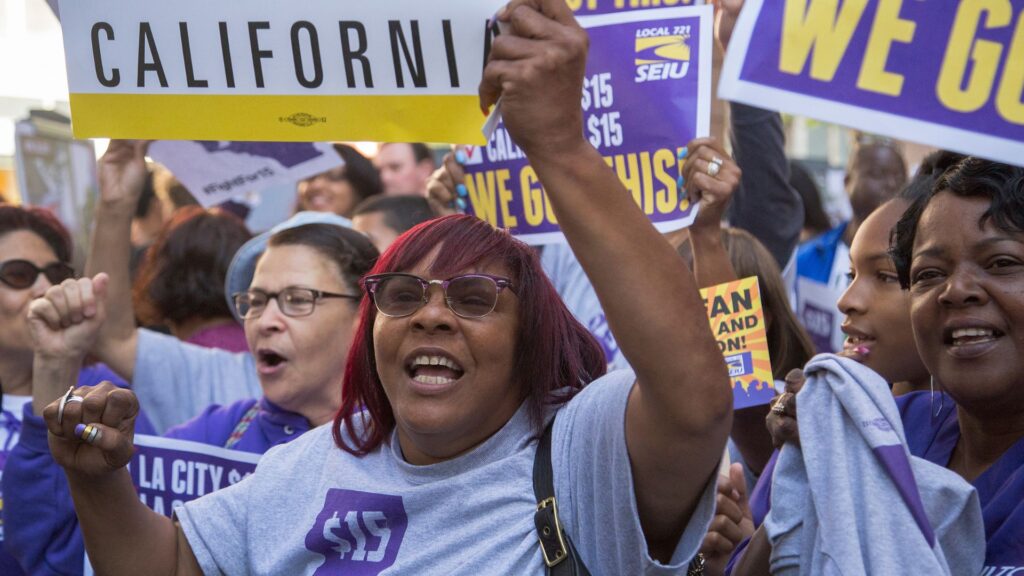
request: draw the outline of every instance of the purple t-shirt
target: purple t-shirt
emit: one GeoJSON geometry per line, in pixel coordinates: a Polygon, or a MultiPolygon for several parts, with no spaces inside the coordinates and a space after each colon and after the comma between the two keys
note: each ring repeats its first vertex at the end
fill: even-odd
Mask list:
{"type": "Polygon", "coordinates": [[[208,348],[222,349],[231,352],[249,352],[248,346],[242,326],[232,321],[232,322],[206,328],[195,333],[185,341],[190,343],[208,348]]]}

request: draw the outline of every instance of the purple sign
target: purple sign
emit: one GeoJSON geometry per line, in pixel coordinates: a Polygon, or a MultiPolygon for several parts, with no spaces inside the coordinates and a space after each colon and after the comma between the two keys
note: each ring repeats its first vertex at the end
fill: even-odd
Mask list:
{"type": "MultiPolygon", "coordinates": [[[[585,137],[600,151],[638,204],[662,232],[689,226],[695,214],[684,191],[677,183],[680,173],[679,150],[695,137],[708,134],[710,117],[711,10],[710,6],[638,11],[578,18],[590,34],[590,48],[582,98],[585,137]]],[[[498,126],[486,147],[467,148],[467,211],[534,244],[558,243],[563,237],[535,173],[502,124],[498,126]]]]}
{"type": "Polygon", "coordinates": [[[927,2],[824,2],[751,0],[746,3],[730,43],[719,94],[724,98],[853,126],[860,129],[1014,163],[1024,155],[1024,65],[1024,38],[1018,32],[1017,16],[1024,12],[1024,0],[1007,0],[996,8],[981,2],[954,2],[941,6],[927,2]]]}
{"type": "Polygon", "coordinates": [[[170,516],[175,506],[236,483],[254,471],[260,455],[221,448],[195,442],[170,439],[152,436],[136,435],[135,440],[136,451],[129,464],[131,476],[141,501],[158,513],[170,516]]]}
{"type": "Polygon", "coordinates": [[[832,345],[834,317],[835,312],[822,309],[812,303],[804,302],[800,309],[800,320],[819,353],[833,352],[832,345]]]}
{"type": "Polygon", "coordinates": [[[325,504],[305,539],[306,548],[325,557],[325,562],[314,571],[314,576],[333,574],[345,574],[353,576],[376,576],[394,564],[409,521],[401,497],[341,489],[330,489],[325,498],[325,504]]]}
{"type": "Polygon", "coordinates": [[[619,13],[625,11],[667,7],[696,6],[705,4],[704,0],[567,0],[568,5],[577,17],[588,15],[619,13]]]}

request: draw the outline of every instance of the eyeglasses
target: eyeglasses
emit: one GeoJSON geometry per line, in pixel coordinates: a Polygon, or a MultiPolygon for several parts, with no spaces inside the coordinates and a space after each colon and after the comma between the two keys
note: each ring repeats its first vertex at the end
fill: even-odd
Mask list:
{"type": "Polygon", "coordinates": [[[413,314],[428,302],[428,290],[431,285],[439,285],[442,289],[447,306],[455,314],[464,318],[480,318],[492,312],[496,306],[498,295],[506,288],[515,292],[509,280],[505,278],[483,274],[471,274],[456,276],[447,280],[426,280],[414,275],[401,273],[386,273],[366,277],[363,281],[364,287],[371,296],[379,312],[388,317],[403,317],[413,314]]]}
{"type": "Polygon", "coordinates": [[[251,319],[258,318],[265,310],[270,300],[276,300],[278,307],[283,314],[290,317],[300,317],[307,316],[312,314],[318,301],[325,298],[342,298],[356,300],[360,300],[361,296],[334,293],[299,287],[289,287],[279,292],[267,292],[256,289],[233,294],[232,298],[238,315],[244,319],[251,319]]]}
{"type": "Polygon", "coordinates": [[[39,274],[43,274],[52,285],[57,285],[66,280],[74,277],[74,268],[62,262],[54,262],[41,268],[26,260],[18,259],[0,263],[0,281],[14,289],[27,289],[35,283],[39,274]]]}

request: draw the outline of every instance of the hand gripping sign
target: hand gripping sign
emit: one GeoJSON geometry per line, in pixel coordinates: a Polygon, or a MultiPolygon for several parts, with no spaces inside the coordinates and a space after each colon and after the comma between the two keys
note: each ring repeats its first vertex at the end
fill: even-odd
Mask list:
{"type": "Polygon", "coordinates": [[[739,409],[769,403],[775,393],[763,308],[757,277],[750,277],[700,290],[704,299],[711,327],[726,362],[734,394],[734,408],[739,409]]]}
{"type": "MultiPolygon", "coordinates": [[[[692,138],[708,135],[710,122],[711,34],[711,6],[634,11],[578,17],[580,24],[587,28],[591,40],[581,104],[583,110],[585,136],[605,158],[640,207],[663,233],[688,226],[696,214],[678,180],[681,163],[677,154],[692,138]]],[[[564,240],[536,174],[501,123],[485,146],[467,148],[467,211],[497,227],[504,228],[531,244],[547,244],[564,240]]]]}

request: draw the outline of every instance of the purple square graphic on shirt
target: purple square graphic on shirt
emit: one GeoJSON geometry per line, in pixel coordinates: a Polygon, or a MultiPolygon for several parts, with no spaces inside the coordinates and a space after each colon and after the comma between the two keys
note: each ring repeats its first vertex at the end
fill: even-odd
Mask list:
{"type": "Polygon", "coordinates": [[[354,576],[376,576],[394,564],[407,527],[408,521],[402,498],[398,496],[340,489],[330,489],[325,498],[325,504],[305,539],[307,549],[324,556],[326,561],[316,569],[313,575],[342,574],[354,576]]]}

